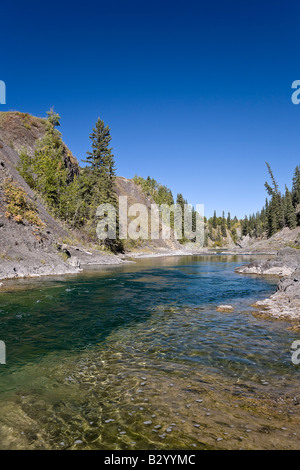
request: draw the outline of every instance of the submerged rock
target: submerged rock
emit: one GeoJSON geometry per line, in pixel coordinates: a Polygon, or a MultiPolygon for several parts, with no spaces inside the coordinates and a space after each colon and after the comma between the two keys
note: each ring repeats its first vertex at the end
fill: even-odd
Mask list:
{"type": "Polygon", "coordinates": [[[229,305],[221,305],[217,307],[216,311],[221,312],[225,312],[223,313],[229,312],[227,313],[232,312],[233,312],[234,309],[233,306],[229,305]]]}

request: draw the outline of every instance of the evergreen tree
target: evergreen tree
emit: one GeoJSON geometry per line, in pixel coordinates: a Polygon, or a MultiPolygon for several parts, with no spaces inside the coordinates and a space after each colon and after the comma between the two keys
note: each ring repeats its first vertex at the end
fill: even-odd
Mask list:
{"type": "Polygon", "coordinates": [[[223,237],[227,237],[226,223],[225,219],[225,215],[224,210],[222,214],[221,228],[221,232],[223,237]]]}
{"type": "Polygon", "coordinates": [[[297,166],[294,173],[293,179],[292,198],[294,207],[296,208],[299,203],[300,205],[300,170],[299,166],[297,166]]]}
{"type": "Polygon", "coordinates": [[[249,221],[247,216],[245,216],[244,220],[242,222],[242,235],[245,236],[249,234],[249,221]]]}
{"type": "Polygon", "coordinates": [[[266,162],[269,174],[272,182],[272,187],[266,181],[265,186],[269,195],[271,198],[268,208],[268,215],[267,219],[268,227],[267,231],[269,236],[273,235],[284,227],[285,223],[283,204],[282,196],[281,195],[276,181],[273,173],[269,164],[266,162]]]}
{"type": "Polygon", "coordinates": [[[293,205],[293,200],[291,192],[288,189],[286,185],[286,188],[285,199],[284,203],[285,221],[288,228],[292,229],[296,228],[297,224],[297,220],[294,206],[293,205]]]}
{"type": "MultiPolygon", "coordinates": [[[[90,185],[92,185],[92,191],[90,203],[90,208],[91,218],[90,222],[93,228],[95,224],[97,207],[102,204],[111,204],[117,211],[117,196],[115,190],[115,169],[114,156],[112,152],[112,148],[109,147],[111,139],[109,127],[104,125],[104,123],[99,117],[90,136],[92,143],[92,151],[87,153],[87,157],[85,162],[89,164],[90,174],[90,185]]],[[[121,248],[120,240],[118,240],[118,219],[117,222],[117,240],[107,238],[99,243],[114,251],[119,251],[121,248]]],[[[108,225],[110,222],[109,218],[107,218],[108,225]]]]}
{"type": "Polygon", "coordinates": [[[294,173],[293,181],[292,196],[293,204],[295,208],[296,214],[297,225],[300,225],[300,170],[299,166],[297,166],[294,173]]]}
{"type": "Polygon", "coordinates": [[[217,227],[217,218],[216,211],[214,211],[214,214],[212,222],[212,226],[215,230],[217,227]]]}
{"type": "Polygon", "coordinates": [[[230,212],[228,212],[227,221],[227,226],[228,230],[231,230],[231,216],[230,212]]]}
{"type": "Polygon", "coordinates": [[[116,200],[115,187],[114,189],[115,177],[115,169],[114,156],[112,153],[112,148],[109,148],[111,139],[109,127],[104,125],[104,123],[99,117],[90,136],[92,143],[92,151],[87,153],[87,157],[84,162],[89,164],[92,171],[91,175],[97,188],[97,195],[99,198],[99,204],[108,203],[115,204],[116,200]]]}
{"type": "Polygon", "coordinates": [[[182,213],[182,219],[181,223],[182,227],[182,236],[181,240],[178,240],[182,243],[185,241],[184,236],[184,209],[186,202],[183,197],[181,193],[180,193],[178,194],[177,195],[176,203],[179,207],[180,206],[182,213]]]}

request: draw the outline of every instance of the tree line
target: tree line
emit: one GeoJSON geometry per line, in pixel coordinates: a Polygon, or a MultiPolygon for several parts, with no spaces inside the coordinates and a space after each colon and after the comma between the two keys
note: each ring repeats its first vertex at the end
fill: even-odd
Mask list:
{"type": "MultiPolygon", "coordinates": [[[[62,140],[62,135],[57,129],[60,125],[60,116],[52,110],[47,113],[45,124],[45,132],[43,136],[37,143],[34,155],[29,155],[25,149],[21,151],[18,170],[32,189],[40,195],[53,215],[66,222],[71,228],[78,229],[93,241],[97,241],[95,227],[97,222],[96,211],[99,204],[111,203],[119,214],[115,186],[116,172],[114,156],[110,146],[111,140],[110,129],[99,117],[90,135],[91,147],[84,161],[87,165],[70,179],[69,171],[65,163],[66,148],[62,140]]],[[[265,187],[269,196],[262,210],[241,220],[227,212],[223,211],[222,216],[218,216],[215,210],[213,217],[208,219],[204,218],[205,228],[205,237],[204,246],[223,246],[224,241],[230,237],[235,244],[241,235],[245,236],[258,237],[266,236],[270,237],[285,227],[293,229],[300,225],[300,169],[298,165],[294,172],[292,191],[285,187],[285,193],[281,194],[277,181],[269,164],[267,163],[268,172],[270,177],[270,183],[266,182],[265,187]]],[[[149,176],[145,179],[140,176],[135,175],[133,182],[140,186],[146,195],[151,197],[157,205],[173,205],[175,200],[170,189],[149,176]]],[[[113,252],[123,251],[123,246],[118,237],[118,219],[117,222],[117,238],[113,240],[108,239],[99,243],[113,252]]],[[[189,203],[180,192],[176,197],[176,204],[180,205],[184,215],[184,206],[189,203]]],[[[192,229],[195,230],[197,213],[191,205],[192,221],[192,229]]],[[[170,225],[174,229],[174,217],[171,213],[170,225]]],[[[187,240],[183,236],[179,241],[184,244],[187,240]]],[[[184,216],[181,223],[184,228],[184,216]]]]}
{"type": "Polygon", "coordinates": [[[298,165],[294,171],[292,186],[290,191],[285,184],[285,191],[283,195],[279,189],[279,186],[270,165],[266,161],[270,182],[265,182],[265,186],[268,196],[264,206],[261,211],[244,218],[241,223],[242,227],[242,235],[249,235],[256,238],[266,235],[269,238],[284,228],[294,229],[300,225],[300,168],[298,165]]]}

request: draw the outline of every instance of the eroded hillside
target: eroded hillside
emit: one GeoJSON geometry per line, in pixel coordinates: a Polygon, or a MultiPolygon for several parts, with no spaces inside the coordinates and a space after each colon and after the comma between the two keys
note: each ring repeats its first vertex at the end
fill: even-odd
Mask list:
{"type": "MultiPolygon", "coordinates": [[[[45,119],[38,118],[18,112],[0,113],[0,239],[1,243],[0,254],[0,279],[27,276],[37,276],[45,274],[77,273],[81,264],[118,264],[123,262],[124,255],[116,256],[100,250],[95,244],[87,242],[80,230],[73,230],[51,214],[38,194],[32,190],[20,174],[18,168],[20,161],[20,153],[25,150],[29,155],[34,155],[37,143],[45,133],[45,119]]],[[[116,192],[118,196],[127,196],[129,205],[137,203],[145,205],[149,211],[153,202],[132,180],[116,177],[116,192]]],[[[180,249],[180,244],[175,240],[124,241],[125,250],[131,250],[180,249]]],[[[75,175],[79,175],[80,169],[78,162],[69,149],[64,145],[63,159],[65,167],[68,171],[68,182],[72,182],[75,175]]]]}

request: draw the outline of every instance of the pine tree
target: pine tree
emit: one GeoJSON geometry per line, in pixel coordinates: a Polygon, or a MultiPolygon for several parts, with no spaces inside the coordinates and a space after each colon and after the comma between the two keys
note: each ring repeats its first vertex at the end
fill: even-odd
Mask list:
{"type": "Polygon", "coordinates": [[[115,170],[114,155],[112,154],[112,150],[109,146],[111,139],[109,127],[104,125],[104,123],[99,117],[90,136],[92,143],[92,151],[87,153],[87,159],[83,162],[90,164],[92,172],[92,177],[97,187],[99,200],[99,204],[108,203],[114,204],[116,200],[116,196],[114,187],[115,179],[115,170]]]}
{"type": "Polygon", "coordinates": [[[281,194],[270,165],[266,162],[269,174],[272,182],[272,187],[266,181],[265,186],[269,195],[271,198],[268,209],[268,227],[267,232],[268,230],[268,237],[273,235],[284,227],[285,223],[284,213],[283,206],[283,202],[281,194]]]}
{"type": "Polygon", "coordinates": [[[182,214],[181,224],[182,228],[182,236],[181,240],[179,240],[182,244],[184,241],[184,210],[186,201],[184,199],[182,194],[180,192],[178,195],[177,193],[176,204],[181,208],[182,214]]]}
{"type": "Polygon", "coordinates": [[[286,185],[286,190],[284,203],[285,221],[287,226],[291,229],[295,229],[297,225],[297,221],[295,209],[293,205],[293,200],[291,192],[288,189],[286,185]]]}
{"type": "Polygon", "coordinates": [[[226,223],[225,219],[225,215],[224,210],[222,214],[221,228],[221,232],[223,237],[227,237],[226,223]]]}
{"type": "Polygon", "coordinates": [[[228,212],[227,221],[227,226],[228,230],[231,230],[231,216],[230,212],[228,212]]]}
{"type": "MultiPolygon", "coordinates": [[[[87,153],[86,163],[90,164],[90,183],[93,186],[90,204],[91,218],[90,222],[93,228],[96,220],[96,211],[98,206],[102,204],[111,204],[117,211],[117,196],[115,190],[115,167],[114,156],[112,152],[112,148],[109,147],[111,139],[109,127],[104,125],[104,123],[99,117],[90,136],[92,143],[92,151],[87,153]]],[[[107,238],[100,243],[114,251],[119,251],[121,248],[120,240],[118,240],[118,219],[117,222],[117,240],[107,238]]]]}
{"type": "Polygon", "coordinates": [[[215,209],[213,218],[212,222],[212,226],[215,230],[217,227],[217,218],[216,211],[215,209]]]}
{"type": "Polygon", "coordinates": [[[242,234],[243,236],[247,236],[249,233],[249,221],[247,216],[245,216],[244,220],[242,222],[242,234]]]}
{"type": "Polygon", "coordinates": [[[299,166],[297,166],[294,173],[293,179],[292,198],[294,207],[296,208],[299,203],[300,205],[300,170],[299,166]]]}

